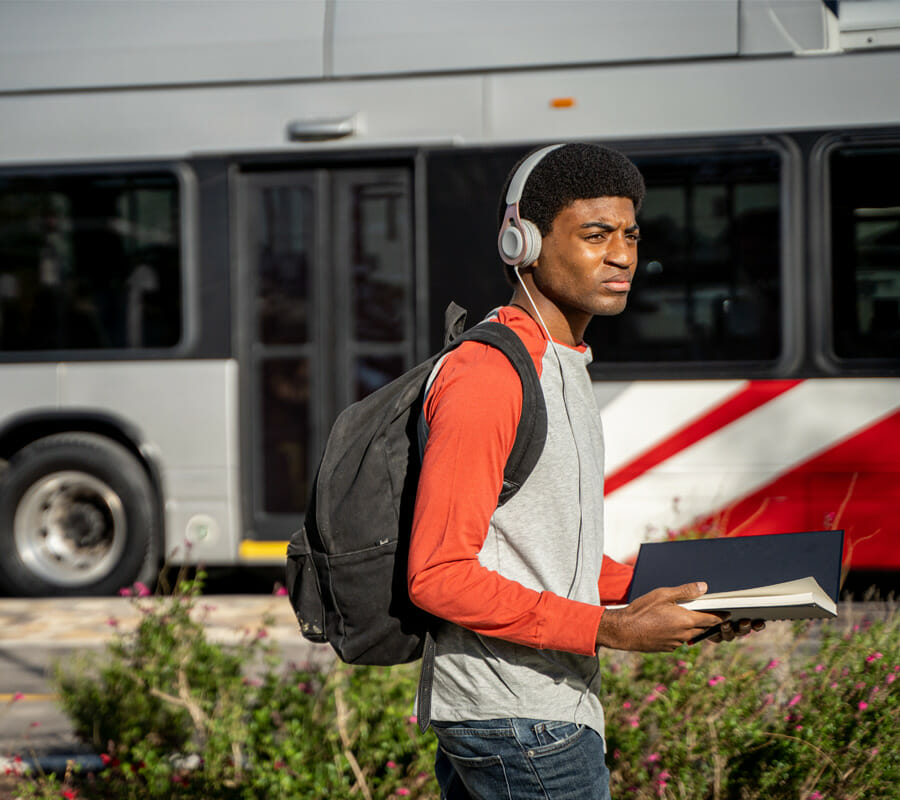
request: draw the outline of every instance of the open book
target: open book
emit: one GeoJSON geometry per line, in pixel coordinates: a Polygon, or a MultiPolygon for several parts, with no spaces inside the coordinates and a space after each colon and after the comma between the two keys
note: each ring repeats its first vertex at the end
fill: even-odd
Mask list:
{"type": "Polygon", "coordinates": [[[837,617],[837,604],[819,585],[813,576],[801,579],[765,586],[733,591],[707,593],[696,600],[681,604],[687,608],[699,611],[729,612],[732,620],[749,619],[780,620],[837,617]]]}

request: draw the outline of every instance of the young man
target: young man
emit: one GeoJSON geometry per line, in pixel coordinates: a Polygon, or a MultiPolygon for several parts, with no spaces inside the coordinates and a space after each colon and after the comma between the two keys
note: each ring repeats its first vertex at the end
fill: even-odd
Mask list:
{"type": "MultiPolygon", "coordinates": [[[[515,370],[500,351],[476,342],[463,343],[436,368],[423,411],[424,450],[409,557],[409,592],[414,603],[444,621],[437,632],[432,705],[433,723],[439,742],[436,770],[443,797],[528,800],[532,798],[609,798],[597,648],[668,652],[721,621],[717,616],[687,610],[676,603],[699,597],[707,588],[699,583],[657,590],[620,609],[604,609],[602,603],[623,603],[633,571],[603,555],[603,437],[587,367],[592,356],[582,337],[591,317],[623,312],[636,266],[639,232],[635,216],[645,193],[642,176],[625,156],[597,145],[571,144],[537,151],[509,174],[502,213],[500,247],[514,289],[510,304],[493,312],[493,321],[515,330],[534,359],[547,409],[548,433],[540,459],[519,492],[498,509],[497,499],[522,408],[522,388],[515,370]]],[[[726,625],[723,638],[733,638],[736,629],[726,625]]]]}

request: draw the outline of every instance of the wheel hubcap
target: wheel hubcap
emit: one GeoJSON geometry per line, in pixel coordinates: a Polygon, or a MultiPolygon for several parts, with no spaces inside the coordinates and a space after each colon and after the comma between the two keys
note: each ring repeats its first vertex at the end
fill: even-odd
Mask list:
{"type": "Polygon", "coordinates": [[[126,519],[121,499],[105,482],[90,474],[77,471],[65,471],[48,474],[31,486],[19,502],[14,519],[14,535],[16,548],[23,563],[37,576],[50,582],[70,587],[95,582],[113,569],[123,552],[126,536],[126,519]]]}

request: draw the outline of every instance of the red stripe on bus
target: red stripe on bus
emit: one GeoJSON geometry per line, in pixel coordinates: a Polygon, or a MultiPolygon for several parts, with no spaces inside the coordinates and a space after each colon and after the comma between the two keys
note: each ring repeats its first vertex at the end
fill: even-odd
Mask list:
{"type": "Polygon", "coordinates": [[[766,380],[749,382],[745,389],[724,401],[704,415],[690,423],[663,441],[646,451],[635,459],[609,474],[605,479],[605,494],[609,495],[669,458],[798,385],[801,380],[766,380]]]}
{"type": "Polygon", "coordinates": [[[707,536],[748,535],[810,530],[841,529],[845,530],[845,556],[850,566],[859,569],[900,570],[900,521],[896,512],[900,505],[900,411],[895,411],[772,480],[768,484],[685,528],[682,533],[692,532],[707,536]]]}

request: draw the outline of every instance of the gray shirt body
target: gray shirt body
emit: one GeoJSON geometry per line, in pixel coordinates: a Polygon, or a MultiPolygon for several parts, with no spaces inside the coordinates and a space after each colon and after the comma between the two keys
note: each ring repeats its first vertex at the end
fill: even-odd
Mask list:
{"type": "MultiPolygon", "coordinates": [[[[584,603],[599,604],[598,582],[603,558],[603,439],[600,418],[587,369],[592,354],[549,342],[542,358],[541,384],[547,409],[548,429],[545,447],[531,475],[518,492],[492,515],[487,535],[479,555],[480,564],[535,591],[547,591],[584,603]]],[[[431,718],[443,722],[517,717],[568,721],[585,725],[604,735],[604,712],[599,698],[600,680],[598,658],[553,650],[542,650],[479,634],[446,621],[437,632],[431,718]]],[[[419,431],[423,440],[428,435],[423,421],[419,431]]]]}

